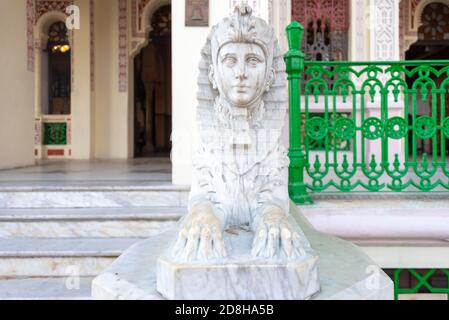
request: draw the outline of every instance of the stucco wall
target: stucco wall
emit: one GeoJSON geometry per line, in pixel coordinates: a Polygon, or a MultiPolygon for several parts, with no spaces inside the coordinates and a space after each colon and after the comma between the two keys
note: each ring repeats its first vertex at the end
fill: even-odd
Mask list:
{"type": "Polygon", "coordinates": [[[75,45],[74,56],[74,85],[72,88],[72,108],[71,112],[72,118],[72,159],[90,159],[92,156],[92,117],[93,107],[91,99],[92,95],[90,83],[91,68],[90,59],[90,9],[89,0],[76,0],[75,4],[79,6],[81,14],[80,17],[80,29],[74,31],[74,41],[75,45]]]}
{"type": "Polygon", "coordinates": [[[34,164],[34,87],[33,83],[34,77],[33,73],[27,71],[27,46],[26,1],[8,0],[0,0],[0,39],[2,44],[0,54],[0,169],[31,165],[34,164]]]}
{"type": "Polygon", "coordinates": [[[95,73],[94,118],[94,158],[113,159],[128,159],[128,114],[129,110],[128,105],[128,92],[119,93],[118,70],[119,65],[118,60],[118,6],[116,1],[104,0],[95,0],[95,73]]]}

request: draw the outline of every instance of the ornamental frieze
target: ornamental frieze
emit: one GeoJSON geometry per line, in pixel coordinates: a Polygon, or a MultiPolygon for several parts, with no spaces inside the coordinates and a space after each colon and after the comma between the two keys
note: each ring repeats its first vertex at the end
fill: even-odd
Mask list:
{"type": "Polygon", "coordinates": [[[66,8],[71,5],[73,5],[73,0],[36,0],[35,3],[35,23],[38,21],[41,16],[48,12],[55,11],[57,11],[66,14],[66,8]]]}

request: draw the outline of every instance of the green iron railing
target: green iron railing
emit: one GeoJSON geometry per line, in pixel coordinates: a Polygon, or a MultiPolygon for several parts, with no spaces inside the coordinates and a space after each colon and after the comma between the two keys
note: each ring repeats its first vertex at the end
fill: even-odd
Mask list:
{"type": "Polygon", "coordinates": [[[400,295],[407,294],[416,294],[423,293],[438,294],[442,294],[446,295],[449,300],[449,269],[430,269],[426,270],[412,269],[395,269],[393,274],[394,288],[394,294],[395,300],[398,300],[400,295]],[[400,278],[401,274],[403,274],[412,280],[409,284],[404,286],[400,284],[400,278]],[[436,277],[439,272],[440,276],[443,280],[442,283],[437,286],[432,282],[432,278],[436,277]]]}
{"type": "Polygon", "coordinates": [[[449,60],[428,61],[370,62],[354,62],[304,61],[304,55],[300,48],[304,28],[295,21],[287,27],[289,50],[285,56],[289,85],[290,111],[290,143],[289,156],[291,161],[289,173],[289,190],[292,200],[298,204],[313,203],[308,192],[335,191],[347,192],[353,191],[414,191],[449,190],[449,184],[449,105],[447,101],[449,85],[449,60]],[[350,150],[343,150],[339,146],[343,140],[350,146],[350,150]],[[311,148],[318,140],[323,147],[321,151],[311,148]],[[341,118],[342,110],[351,114],[341,118]],[[427,105],[427,114],[420,110],[427,105]]]}

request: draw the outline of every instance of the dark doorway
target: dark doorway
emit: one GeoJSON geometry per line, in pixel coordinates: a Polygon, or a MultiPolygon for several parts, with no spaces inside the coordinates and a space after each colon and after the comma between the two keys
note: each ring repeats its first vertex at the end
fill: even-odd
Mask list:
{"type": "Polygon", "coordinates": [[[171,6],[167,5],[160,8],[155,12],[151,19],[152,30],[149,36],[149,44],[135,57],[135,76],[134,80],[135,110],[134,134],[135,142],[135,157],[165,157],[169,156],[171,149],[172,113],[172,64],[171,60],[172,54],[171,31],[171,6]]]}
{"type": "Polygon", "coordinates": [[[53,24],[49,27],[47,47],[42,51],[42,113],[48,115],[67,115],[71,113],[70,96],[71,98],[71,49],[68,38],[68,32],[64,22],[58,22],[53,24]]]}
{"type": "MultiPolygon", "coordinates": [[[[427,5],[424,9],[421,16],[422,24],[418,29],[418,39],[405,54],[406,60],[444,60],[449,59],[449,6],[444,4],[435,2],[427,5]]],[[[432,95],[428,95],[427,99],[423,100],[419,97],[416,104],[417,116],[433,116],[432,105],[432,95]]],[[[441,123],[442,115],[449,116],[449,94],[445,93],[444,99],[436,98],[436,117],[437,123],[441,123]]],[[[418,155],[426,153],[428,155],[432,153],[432,142],[429,138],[425,140],[417,138],[417,149],[418,155]]],[[[432,78],[437,88],[440,88],[442,83],[446,78],[446,74],[442,74],[439,78],[432,74],[432,78]]],[[[440,151],[441,147],[440,130],[437,133],[437,149],[440,156],[442,156],[440,151]]],[[[449,140],[445,139],[445,151],[449,155],[449,140]]],[[[407,79],[410,87],[412,83],[416,80],[417,75],[407,79]]],[[[409,118],[409,123],[413,123],[413,117],[410,109],[409,118]]],[[[443,66],[433,66],[438,70],[443,66]]]]}

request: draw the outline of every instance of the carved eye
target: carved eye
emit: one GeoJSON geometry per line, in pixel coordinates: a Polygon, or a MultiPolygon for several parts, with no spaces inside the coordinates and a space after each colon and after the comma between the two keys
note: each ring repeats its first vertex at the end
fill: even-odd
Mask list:
{"type": "Polygon", "coordinates": [[[247,58],[247,63],[251,65],[252,66],[256,66],[260,63],[262,62],[258,57],[254,56],[251,56],[247,58]]]}
{"type": "Polygon", "coordinates": [[[223,59],[223,63],[227,66],[230,67],[234,66],[237,62],[237,59],[235,57],[229,56],[227,57],[225,57],[224,61],[223,59]]]}

